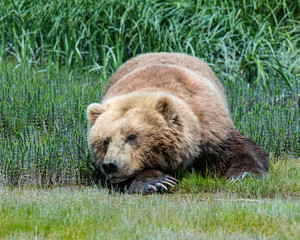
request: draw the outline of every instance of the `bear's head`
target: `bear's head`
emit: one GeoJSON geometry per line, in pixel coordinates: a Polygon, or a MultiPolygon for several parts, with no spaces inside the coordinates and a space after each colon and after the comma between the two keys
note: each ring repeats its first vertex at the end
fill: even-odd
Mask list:
{"type": "Polygon", "coordinates": [[[96,159],[96,162],[101,171],[112,184],[117,184],[135,176],[144,169],[154,169],[166,172],[171,172],[180,165],[180,158],[182,158],[182,145],[186,145],[182,135],[184,126],[177,110],[177,102],[174,96],[161,93],[146,93],[142,94],[130,94],[111,98],[100,104],[95,102],[87,107],[87,115],[90,125],[88,136],[89,147],[96,159]]]}

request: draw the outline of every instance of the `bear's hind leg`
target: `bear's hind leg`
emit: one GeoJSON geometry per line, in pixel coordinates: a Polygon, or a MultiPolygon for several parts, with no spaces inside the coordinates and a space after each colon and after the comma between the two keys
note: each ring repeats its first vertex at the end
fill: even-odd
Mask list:
{"type": "Polygon", "coordinates": [[[225,174],[225,176],[232,179],[238,177],[243,179],[245,177],[251,175],[258,176],[262,177],[269,167],[269,163],[268,156],[258,145],[249,138],[245,137],[242,133],[236,132],[235,140],[237,140],[237,144],[232,148],[232,151],[229,156],[229,166],[225,174]]]}
{"type": "Polygon", "coordinates": [[[168,191],[178,183],[178,180],[172,177],[157,170],[144,170],[144,171],[137,175],[130,184],[128,188],[128,192],[131,193],[149,194],[154,193],[162,193],[168,191]]]}

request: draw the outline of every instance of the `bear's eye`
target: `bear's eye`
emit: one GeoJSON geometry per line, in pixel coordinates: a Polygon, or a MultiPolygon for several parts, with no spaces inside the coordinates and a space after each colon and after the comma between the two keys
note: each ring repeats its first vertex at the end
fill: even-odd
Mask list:
{"type": "Polygon", "coordinates": [[[103,139],[103,143],[102,141],[104,148],[107,148],[109,144],[109,142],[106,138],[104,141],[103,139]]]}
{"type": "Polygon", "coordinates": [[[126,143],[131,142],[131,143],[135,141],[136,141],[137,137],[137,135],[133,134],[132,134],[128,136],[127,137],[125,140],[126,143]]]}

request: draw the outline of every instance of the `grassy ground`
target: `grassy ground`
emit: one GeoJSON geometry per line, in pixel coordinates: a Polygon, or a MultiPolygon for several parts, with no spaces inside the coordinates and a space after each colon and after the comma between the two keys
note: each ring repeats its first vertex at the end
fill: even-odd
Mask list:
{"type": "Polygon", "coordinates": [[[258,199],[254,200],[246,199],[236,199],[220,194],[211,195],[203,193],[194,195],[183,195],[179,194],[159,196],[155,195],[144,197],[136,195],[110,195],[93,188],[86,187],[70,189],[62,188],[50,190],[34,189],[0,189],[1,201],[0,233],[1,239],[126,239],[297,239],[300,233],[300,205],[299,199],[258,199]]]}
{"type": "Polygon", "coordinates": [[[0,4],[0,239],[87,239],[296,239],[300,234],[299,196],[300,168],[300,108],[300,2],[291,0],[266,1],[256,0],[233,1],[205,0],[194,1],[176,0],[118,1],[114,0],[100,1],[69,0],[56,1],[2,0],[0,4]],[[145,197],[114,194],[92,187],[95,180],[93,162],[86,147],[87,121],[84,113],[87,105],[100,99],[102,89],[109,77],[124,61],[137,54],[157,51],[182,52],[199,57],[211,66],[222,83],[226,92],[230,109],[236,128],[257,141],[271,156],[271,169],[262,180],[250,178],[232,183],[225,179],[202,178],[195,173],[185,175],[171,195],[145,197]],[[64,187],[78,185],[90,187],[64,187]]]}
{"type": "Polygon", "coordinates": [[[245,180],[232,183],[225,179],[202,178],[194,174],[185,176],[179,186],[174,189],[172,194],[144,196],[113,193],[109,194],[108,190],[94,187],[63,187],[50,189],[36,188],[0,188],[0,239],[7,239],[138,239],[296,239],[300,233],[300,170],[300,163],[298,159],[287,158],[271,164],[271,168],[264,178],[254,179],[250,178],[245,180]]]}
{"type": "Polygon", "coordinates": [[[228,194],[233,197],[244,198],[293,198],[298,199],[300,196],[300,161],[296,158],[285,158],[275,163],[271,161],[270,170],[265,174],[264,178],[256,178],[250,177],[242,181],[229,182],[227,179],[217,178],[204,178],[196,173],[186,174],[176,189],[179,193],[203,193],[203,192],[215,194],[217,193],[228,194]]]}

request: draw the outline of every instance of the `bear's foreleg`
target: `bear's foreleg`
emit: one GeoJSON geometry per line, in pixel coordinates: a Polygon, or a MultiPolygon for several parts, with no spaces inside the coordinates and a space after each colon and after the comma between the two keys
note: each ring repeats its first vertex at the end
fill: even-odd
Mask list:
{"type": "Polygon", "coordinates": [[[161,193],[166,192],[168,191],[178,183],[178,180],[172,177],[157,170],[144,170],[133,179],[128,188],[128,192],[131,193],[149,194],[154,193],[161,193]]]}

